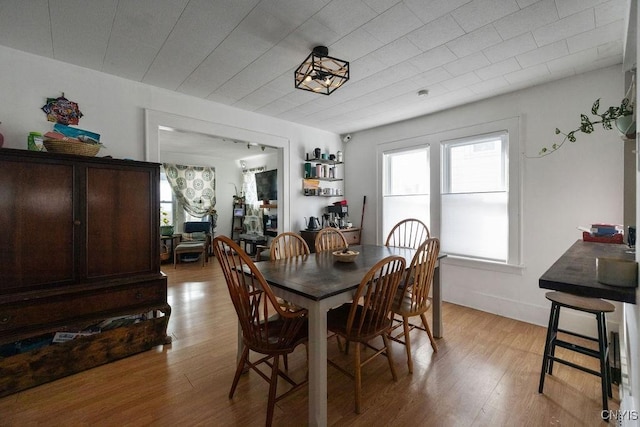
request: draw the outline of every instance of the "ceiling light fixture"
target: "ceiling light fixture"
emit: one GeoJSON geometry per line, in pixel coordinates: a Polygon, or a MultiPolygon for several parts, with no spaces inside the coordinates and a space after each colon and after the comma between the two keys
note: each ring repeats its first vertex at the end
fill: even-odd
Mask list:
{"type": "Polygon", "coordinates": [[[328,56],[328,48],[324,46],[316,46],[311,53],[295,71],[295,88],[328,95],[344,84],[349,78],[349,62],[328,56]]]}

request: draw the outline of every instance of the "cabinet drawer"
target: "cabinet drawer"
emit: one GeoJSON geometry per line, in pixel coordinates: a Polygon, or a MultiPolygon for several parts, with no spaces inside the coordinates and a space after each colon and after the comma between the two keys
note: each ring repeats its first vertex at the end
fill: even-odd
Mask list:
{"type": "Polygon", "coordinates": [[[360,234],[359,230],[352,230],[346,231],[342,230],[343,234],[345,237],[349,245],[356,245],[360,244],[360,234]]]}
{"type": "Polygon", "coordinates": [[[122,312],[128,308],[139,309],[143,306],[156,306],[166,302],[166,279],[157,280],[89,291],[73,293],[71,292],[51,298],[43,299],[35,298],[0,306],[0,332],[6,332],[18,329],[36,329],[41,326],[73,324],[90,318],[94,319],[98,316],[111,317],[109,313],[122,312]]]}

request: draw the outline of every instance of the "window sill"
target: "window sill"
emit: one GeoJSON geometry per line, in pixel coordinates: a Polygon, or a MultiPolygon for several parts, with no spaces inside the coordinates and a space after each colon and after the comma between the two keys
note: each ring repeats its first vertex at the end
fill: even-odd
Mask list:
{"type": "Polygon", "coordinates": [[[522,265],[509,264],[485,260],[473,259],[454,255],[449,255],[440,261],[442,264],[470,268],[485,270],[518,275],[522,275],[526,266],[522,265]]]}

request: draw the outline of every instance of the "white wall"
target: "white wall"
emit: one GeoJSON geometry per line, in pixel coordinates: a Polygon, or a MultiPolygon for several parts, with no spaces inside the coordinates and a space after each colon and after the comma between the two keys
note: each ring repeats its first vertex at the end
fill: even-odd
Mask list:
{"type": "MultiPolygon", "coordinates": [[[[511,272],[462,266],[445,261],[442,270],[444,300],[544,326],[547,325],[550,304],[544,297],[545,291],[538,287],[538,279],[571,244],[582,237],[576,226],[600,222],[622,223],[622,176],[623,144],[617,132],[599,129],[592,135],[578,135],[578,141],[543,159],[521,159],[522,177],[522,268],[511,272]]],[[[368,195],[363,240],[368,243],[381,241],[376,215],[379,201],[376,192],[376,184],[378,177],[376,151],[380,144],[411,139],[468,126],[514,117],[519,117],[521,151],[530,156],[536,155],[542,147],[560,141],[554,133],[556,127],[568,131],[579,127],[580,113],[589,112],[595,99],[601,98],[601,106],[617,105],[623,97],[623,76],[620,66],[614,66],[427,116],[353,134],[352,140],[346,144],[345,158],[349,165],[346,190],[349,195],[368,195]],[[358,158],[357,164],[349,160],[358,158]]],[[[615,329],[619,321],[621,309],[619,304],[617,311],[609,320],[615,329]]],[[[580,324],[584,324],[578,319],[570,319],[580,324]]],[[[354,202],[352,209],[359,209],[354,202]]]]}
{"type": "Polygon", "coordinates": [[[26,139],[30,131],[46,132],[53,127],[40,109],[45,104],[46,98],[60,96],[63,91],[66,98],[78,103],[83,116],[80,120],[78,127],[99,133],[107,149],[100,151],[99,156],[145,160],[145,109],[173,114],[284,139],[289,146],[290,158],[285,159],[291,166],[283,184],[291,186],[290,199],[284,208],[289,222],[279,224],[285,230],[298,230],[305,225],[303,217],[316,216],[328,200],[318,198],[313,200],[302,195],[303,161],[306,153],[317,146],[335,152],[343,146],[338,135],[257,114],[243,111],[205,100],[157,88],[0,46],[0,93],[4,102],[0,103],[0,131],[5,136],[4,148],[26,149],[26,139]]]}

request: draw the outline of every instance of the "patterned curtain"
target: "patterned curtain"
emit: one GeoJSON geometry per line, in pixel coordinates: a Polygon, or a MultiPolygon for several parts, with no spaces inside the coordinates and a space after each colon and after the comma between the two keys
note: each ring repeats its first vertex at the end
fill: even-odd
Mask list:
{"type": "Polygon", "coordinates": [[[209,167],[177,165],[164,163],[163,165],[167,179],[172,188],[177,200],[190,215],[201,218],[207,215],[211,215],[211,221],[213,226],[215,226],[217,214],[214,208],[216,203],[215,190],[215,168],[209,167]]]}
{"type": "Polygon", "coordinates": [[[259,172],[262,172],[267,168],[263,167],[258,167],[247,170],[243,170],[243,180],[242,189],[245,196],[245,202],[246,208],[244,222],[243,224],[246,234],[258,234],[263,235],[262,217],[260,207],[260,202],[257,197],[257,192],[255,174],[259,172]]]}
{"type": "Polygon", "coordinates": [[[246,204],[256,208],[259,206],[260,202],[257,197],[257,190],[256,185],[255,174],[261,172],[265,171],[266,167],[258,167],[247,170],[243,170],[243,179],[242,190],[245,197],[245,202],[246,204]]]}

